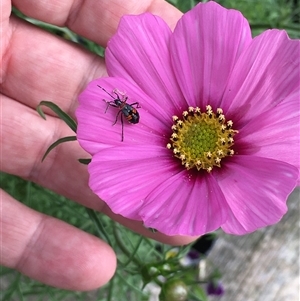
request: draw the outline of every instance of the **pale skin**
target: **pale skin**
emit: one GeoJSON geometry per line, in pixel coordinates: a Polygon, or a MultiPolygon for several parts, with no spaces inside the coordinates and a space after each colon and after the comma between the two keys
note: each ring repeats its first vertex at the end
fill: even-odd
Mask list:
{"type": "MultiPolygon", "coordinates": [[[[47,122],[34,111],[41,100],[53,101],[73,117],[77,104],[77,96],[90,80],[106,75],[105,65],[103,59],[81,48],[43,31],[15,17],[10,17],[11,5],[15,6],[25,14],[37,19],[60,26],[66,26],[75,32],[105,46],[108,40],[116,30],[120,17],[125,14],[137,14],[147,11],[162,16],[173,27],[182,14],[164,1],[154,0],[104,0],[100,1],[86,0],[55,0],[49,1],[33,0],[0,0],[1,57],[1,122],[0,126],[1,144],[1,170],[35,182],[92,209],[102,212],[127,227],[143,235],[165,243],[177,245],[192,242],[196,237],[168,237],[159,233],[153,233],[143,227],[141,223],[113,214],[103,201],[93,194],[88,187],[88,178],[87,167],[76,162],[78,158],[89,157],[79,146],[77,142],[70,142],[58,147],[41,164],[41,159],[48,146],[59,138],[74,134],[65,124],[48,111],[47,122]]],[[[30,277],[50,285],[72,290],[91,290],[102,286],[113,276],[116,266],[116,256],[113,250],[104,242],[97,238],[59,220],[32,210],[14,199],[5,192],[1,191],[0,202],[1,208],[0,223],[1,251],[0,264],[17,270],[30,277]]]]}

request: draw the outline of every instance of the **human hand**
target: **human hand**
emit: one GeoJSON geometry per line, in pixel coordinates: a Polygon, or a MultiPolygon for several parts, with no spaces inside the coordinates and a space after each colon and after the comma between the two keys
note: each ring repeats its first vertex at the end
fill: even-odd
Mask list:
{"type": "MultiPolygon", "coordinates": [[[[41,159],[49,145],[59,138],[70,135],[70,131],[62,121],[49,113],[46,123],[36,112],[36,107],[42,99],[52,101],[73,117],[77,104],[77,96],[92,79],[106,75],[105,65],[103,59],[67,41],[61,39],[13,16],[9,17],[12,4],[25,14],[39,20],[60,26],[66,26],[75,32],[104,46],[115,31],[121,16],[128,13],[137,14],[148,11],[161,16],[173,27],[182,14],[164,1],[154,0],[143,1],[133,0],[124,2],[116,0],[96,1],[52,1],[12,0],[2,0],[1,5],[1,52],[2,56],[1,77],[1,170],[35,182],[90,208],[100,211],[129,228],[141,234],[169,244],[185,244],[192,241],[193,237],[168,237],[159,233],[152,233],[143,227],[142,223],[126,219],[112,213],[105,203],[92,193],[88,187],[88,175],[86,166],[77,163],[77,158],[84,158],[88,156],[75,142],[64,144],[53,150],[42,164],[41,159]]],[[[113,275],[116,265],[116,259],[113,251],[107,244],[95,237],[54,218],[42,214],[24,206],[1,190],[1,264],[19,271],[46,284],[72,290],[90,290],[105,284],[113,275]]]]}

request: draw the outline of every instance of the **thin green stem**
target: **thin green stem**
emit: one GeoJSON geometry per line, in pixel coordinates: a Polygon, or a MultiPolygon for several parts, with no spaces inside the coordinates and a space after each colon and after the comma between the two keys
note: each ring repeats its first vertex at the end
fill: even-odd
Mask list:
{"type": "Polygon", "coordinates": [[[107,241],[110,246],[112,246],[112,243],[109,236],[106,231],[101,221],[97,216],[94,210],[87,208],[86,207],[86,211],[91,219],[94,223],[98,232],[99,237],[103,239],[103,238],[107,241]]]}
{"type": "Polygon", "coordinates": [[[113,297],[113,291],[115,276],[110,280],[109,285],[108,292],[107,301],[111,301],[113,297]]]}
{"type": "Polygon", "coordinates": [[[116,240],[116,242],[118,246],[124,254],[128,257],[130,261],[134,262],[137,266],[141,267],[143,266],[142,262],[139,261],[138,258],[132,256],[131,252],[129,251],[123,242],[119,234],[119,232],[116,226],[116,224],[113,224],[113,230],[114,236],[116,240]]]}
{"type": "Polygon", "coordinates": [[[141,295],[145,295],[142,290],[136,287],[127,281],[125,277],[123,275],[122,276],[118,270],[117,273],[121,281],[123,281],[123,282],[134,290],[141,294],[141,295]]]}
{"type": "Polygon", "coordinates": [[[21,275],[20,273],[17,273],[17,275],[14,280],[10,285],[8,289],[6,289],[6,292],[2,295],[2,299],[1,299],[2,301],[11,300],[11,299],[13,295],[16,291],[16,288],[19,284],[20,279],[21,275]]]}
{"type": "MultiPolygon", "coordinates": [[[[160,259],[158,260],[162,260],[164,257],[164,251],[161,252],[156,249],[151,240],[148,239],[144,241],[152,248],[149,248],[149,250],[148,255],[153,253],[160,259]]],[[[161,244],[163,251],[165,247],[166,246],[165,244],[161,244]]]]}
{"type": "Polygon", "coordinates": [[[19,300],[21,301],[25,300],[24,299],[21,288],[20,283],[19,281],[17,284],[17,293],[19,297],[19,300]]]}
{"type": "Polygon", "coordinates": [[[140,238],[133,251],[128,259],[128,261],[123,264],[123,266],[124,268],[130,264],[133,260],[133,259],[137,252],[141,244],[145,238],[142,236],[140,236],[140,238]]]}

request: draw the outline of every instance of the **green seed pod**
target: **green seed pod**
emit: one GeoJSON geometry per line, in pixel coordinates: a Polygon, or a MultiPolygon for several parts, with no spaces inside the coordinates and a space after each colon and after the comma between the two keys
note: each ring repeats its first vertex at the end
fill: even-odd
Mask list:
{"type": "Polygon", "coordinates": [[[186,285],[182,280],[176,279],[171,279],[166,282],[162,287],[161,294],[160,292],[159,299],[161,301],[186,301],[188,296],[188,289],[186,285]]]}

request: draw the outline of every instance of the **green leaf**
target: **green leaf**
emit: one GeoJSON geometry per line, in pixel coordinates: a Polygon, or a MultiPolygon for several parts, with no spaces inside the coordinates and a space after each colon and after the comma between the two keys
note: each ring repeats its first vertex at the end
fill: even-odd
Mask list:
{"type": "Polygon", "coordinates": [[[42,118],[46,120],[46,117],[41,107],[41,106],[45,106],[49,108],[55,113],[56,113],[58,117],[64,121],[76,134],[77,129],[77,125],[75,121],[75,120],[62,110],[55,104],[53,102],[47,101],[41,101],[39,105],[37,107],[37,111],[42,118]]]}
{"type": "Polygon", "coordinates": [[[78,159],[79,162],[83,164],[88,165],[91,161],[90,157],[89,159],[78,159]]]}
{"type": "Polygon", "coordinates": [[[202,287],[198,285],[192,287],[192,291],[190,291],[190,294],[194,297],[198,299],[196,300],[203,301],[208,301],[208,298],[206,293],[202,287]]]}
{"type": "Polygon", "coordinates": [[[60,144],[66,142],[72,141],[76,141],[77,139],[77,137],[75,136],[66,136],[68,137],[64,137],[59,139],[55,142],[49,146],[49,147],[45,153],[42,159],[42,161],[44,160],[46,156],[50,153],[50,151],[60,144]]]}

